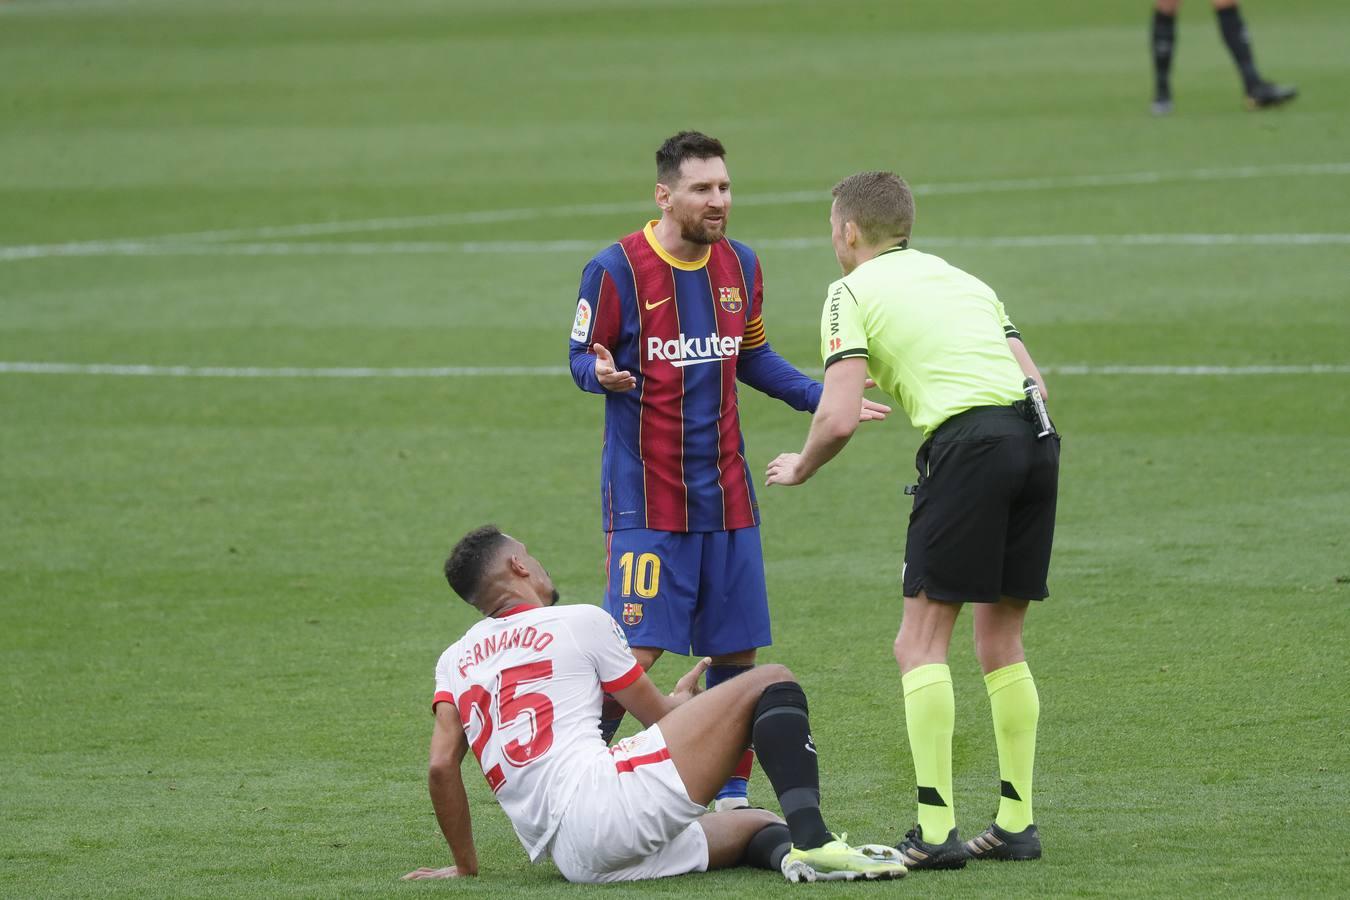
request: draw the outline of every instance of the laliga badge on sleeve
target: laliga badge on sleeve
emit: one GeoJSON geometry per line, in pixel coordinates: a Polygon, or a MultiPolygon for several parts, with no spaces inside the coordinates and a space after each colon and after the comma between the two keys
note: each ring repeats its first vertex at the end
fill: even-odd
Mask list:
{"type": "Polygon", "coordinates": [[[585,342],[589,335],[592,313],[591,306],[585,297],[579,299],[573,328],[571,334],[572,339],[581,342],[585,342]]]}

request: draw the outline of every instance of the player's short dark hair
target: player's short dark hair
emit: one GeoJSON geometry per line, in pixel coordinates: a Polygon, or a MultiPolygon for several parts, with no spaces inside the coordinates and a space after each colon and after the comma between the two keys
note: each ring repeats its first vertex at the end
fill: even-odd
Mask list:
{"type": "Polygon", "coordinates": [[[844,179],[834,186],[832,192],[841,221],[852,221],[858,226],[865,241],[874,245],[889,241],[896,241],[910,238],[915,218],[915,207],[912,193],[906,182],[896,174],[883,171],[869,171],[855,174],[844,179]]]}
{"type": "Polygon", "coordinates": [[[682,163],[687,159],[725,158],[726,153],[723,144],[716,139],[697,131],[682,131],[668,138],[656,152],[657,182],[670,185],[677,181],[682,163]]]}
{"type": "Polygon", "coordinates": [[[489,524],[470,531],[457,542],[444,565],[445,576],[452,589],[469,604],[477,606],[477,595],[486,569],[496,557],[498,551],[508,539],[495,525],[489,524]]]}

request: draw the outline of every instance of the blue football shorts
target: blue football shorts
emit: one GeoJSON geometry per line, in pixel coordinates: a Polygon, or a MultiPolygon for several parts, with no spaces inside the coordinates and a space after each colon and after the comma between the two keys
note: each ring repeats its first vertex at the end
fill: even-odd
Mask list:
{"type": "Polygon", "coordinates": [[[729,531],[684,533],[641,529],[626,529],[607,533],[605,609],[620,623],[631,646],[659,648],[682,655],[717,656],[768,646],[772,644],[762,550],[757,526],[729,531]]]}

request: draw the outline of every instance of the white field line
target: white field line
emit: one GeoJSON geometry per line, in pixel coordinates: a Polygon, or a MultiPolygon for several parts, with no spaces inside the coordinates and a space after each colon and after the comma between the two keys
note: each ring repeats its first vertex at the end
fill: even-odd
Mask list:
{"type": "MultiPolygon", "coordinates": [[[[331,379],[506,377],[512,376],[557,377],[570,374],[566,366],[459,366],[418,368],[340,367],[318,368],[286,367],[212,367],[123,364],[91,364],[48,362],[0,362],[0,374],[125,376],[129,377],[331,379]]],[[[1303,364],[1230,366],[1212,365],[1054,365],[1041,367],[1044,374],[1059,376],[1203,376],[1350,375],[1350,364],[1303,364]]]]}
{"type": "MultiPolygon", "coordinates": [[[[547,219],[650,212],[651,201],[627,202],[453,212],[433,214],[248,227],[177,233],[151,237],[22,246],[0,247],[0,260],[77,254],[66,252],[33,252],[45,248],[71,248],[89,244],[100,246],[162,242],[190,242],[194,243],[318,236],[547,219]],[[26,254],[6,255],[6,251],[26,251],[26,254]]],[[[1350,175],[1350,162],[1302,163],[1163,171],[985,180],[912,185],[915,195],[969,194],[1059,190],[1144,185],[1175,182],[1240,180],[1257,178],[1350,175]]],[[[770,206],[828,202],[829,194],[824,191],[798,191],[739,196],[735,202],[741,206],[770,206]]]]}
{"type": "MultiPolygon", "coordinates": [[[[574,240],[545,241],[496,241],[462,242],[428,241],[350,242],[179,243],[173,242],[109,242],[0,248],[0,262],[47,257],[174,256],[346,256],[553,253],[594,253],[606,245],[602,241],[574,240]]],[[[990,248],[1145,247],[1304,246],[1350,245],[1350,232],[1252,234],[1229,233],[1077,234],[1006,236],[922,236],[914,242],[918,248],[990,248]]],[[[757,250],[790,250],[829,247],[828,237],[789,237],[781,238],[746,239],[757,250]]]]}

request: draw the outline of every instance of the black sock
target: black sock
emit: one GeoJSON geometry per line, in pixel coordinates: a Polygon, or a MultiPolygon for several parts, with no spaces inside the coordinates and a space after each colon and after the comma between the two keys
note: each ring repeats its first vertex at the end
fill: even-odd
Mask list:
{"type": "Polygon", "coordinates": [[[1154,64],[1155,84],[1155,98],[1161,100],[1170,99],[1170,73],[1175,43],[1175,17],[1154,9],[1151,32],[1151,46],[1154,64]]]}
{"type": "Polygon", "coordinates": [[[1246,90],[1250,92],[1261,79],[1256,69],[1247,31],[1238,7],[1234,6],[1216,11],[1222,37],[1240,72],[1246,90]]]}
{"type": "Polygon", "coordinates": [[[606,744],[611,743],[624,717],[626,710],[622,705],[606,692],[603,696],[600,720],[600,729],[601,735],[606,744]]]}
{"type": "Polygon", "coordinates": [[[821,816],[818,761],[810,731],[806,698],[800,686],[793,682],[781,682],[769,686],[760,697],[753,716],[752,736],[762,767],[774,788],[791,834],[793,845],[800,849],[814,849],[833,839],[821,816]]]}
{"type": "Polygon", "coordinates": [[[776,871],[780,869],[782,859],[792,847],[790,831],[785,824],[775,823],[764,827],[751,838],[746,850],[745,861],[747,865],[776,871]]]}

